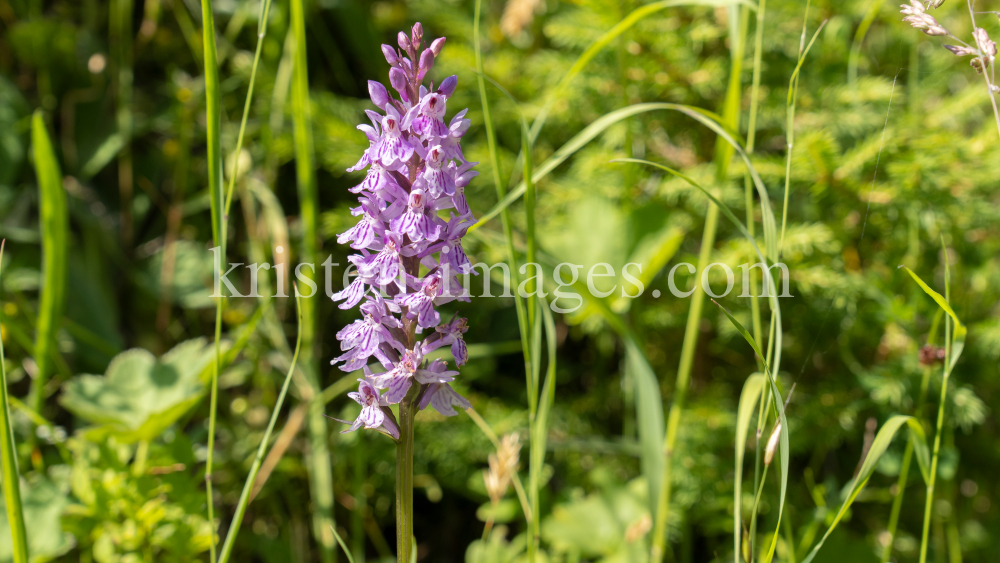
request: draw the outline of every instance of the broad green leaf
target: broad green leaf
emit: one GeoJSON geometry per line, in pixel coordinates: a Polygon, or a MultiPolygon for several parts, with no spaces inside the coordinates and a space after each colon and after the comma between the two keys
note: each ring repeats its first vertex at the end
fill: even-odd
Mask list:
{"type": "Polygon", "coordinates": [[[93,437],[112,435],[124,443],[153,439],[198,403],[205,390],[202,375],[214,358],[213,348],[203,339],[195,339],[180,344],[159,359],[144,349],[134,349],[121,353],[113,359],[104,376],[90,375],[78,376],[66,383],[60,401],[66,408],[81,418],[96,425],[89,433],[93,437]]]}
{"type": "Polygon", "coordinates": [[[629,333],[621,334],[626,343],[626,368],[630,373],[635,386],[637,428],[641,447],[641,460],[642,473],[647,480],[650,506],[659,498],[659,490],[664,484],[660,482],[662,478],[665,455],[663,449],[665,426],[662,399],[659,383],[655,373],[633,336],[629,333]]]}
{"type": "Polygon", "coordinates": [[[932,289],[918,276],[906,266],[899,266],[905,269],[914,280],[924,291],[928,295],[951,317],[955,324],[952,340],[952,344],[951,355],[948,367],[948,374],[952,371],[960,356],[964,348],[967,332],[967,328],[959,319],[944,297],[932,289]]]}
{"type": "Polygon", "coordinates": [[[734,553],[738,555],[741,551],[742,529],[742,512],[741,508],[742,496],[742,484],[743,464],[748,432],[752,418],[756,411],[757,402],[767,382],[765,375],[756,373],[748,377],[742,390],[738,407],[735,440],[735,479],[734,502],[734,553]]]}
{"type": "Polygon", "coordinates": [[[629,554],[631,545],[626,541],[626,531],[629,525],[649,516],[641,480],[636,480],[623,487],[608,487],[582,498],[555,506],[542,525],[542,537],[555,553],[569,553],[576,552],[582,557],[593,560],[608,561],[642,561],[636,558],[622,558],[629,554]]]}
{"type": "Polygon", "coordinates": [[[899,429],[905,425],[909,426],[911,439],[915,446],[918,461],[926,481],[927,475],[925,467],[929,462],[926,443],[923,430],[918,420],[911,416],[897,415],[887,420],[876,435],[859,471],[853,482],[841,507],[827,531],[816,546],[811,551],[802,563],[810,563],[822,547],[824,543],[839,523],[853,502],[866,485],[878,463],[899,429]]]}
{"type": "Polygon", "coordinates": [[[57,353],[55,346],[55,338],[62,319],[65,298],[68,240],[68,216],[65,192],[62,183],[62,176],[42,113],[39,109],[32,118],[32,142],[34,149],[35,167],[39,188],[40,225],[42,233],[43,263],[43,282],[38,314],[34,359],[38,367],[38,374],[33,383],[34,403],[32,407],[39,411],[43,400],[43,389],[53,365],[52,355],[57,353]]]}
{"type": "MultiPolygon", "coordinates": [[[[73,547],[72,535],[64,534],[61,523],[62,514],[70,501],[59,485],[47,478],[36,475],[30,482],[25,482],[21,488],[24,518],[27,531],[27,542],[32,562],[48,561],[65,553],[73,547]]],[[[6,509],[0,512],[0,563],[24,561],[29,559],[17,559],[11,539],[11,528],[6,509]]],[[[0,497],[0,502],[6,504],[6,500],[0,497]]]]}

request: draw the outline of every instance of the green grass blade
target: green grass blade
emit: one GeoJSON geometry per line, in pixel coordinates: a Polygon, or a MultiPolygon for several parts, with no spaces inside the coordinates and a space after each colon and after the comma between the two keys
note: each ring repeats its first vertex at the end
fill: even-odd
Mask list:
{"type": "Polygon", "coordinates": [[[539,496],[542,470],[544,466],[547,440],[549,415],[554,404],[555,394],[557,358],[557,339],[554,318],[546,300],[543,296],[539,302],[539,310],[545,331],[548,361],[545,380],[542,386],[538,409],[531,431],[529,470],[529,489],[531,493],[532,514],[539,516],[532,519],[532,538],[529,545],[537,545],[539,541],[541,514],[539,496]]]}
{"type": "MultiPolygon", "coordinates": [[[[28,547],[20,491],[20,478],[18,469],[13,430],[8,402],[7,377],[5,366],[5,357],[2,339],[0,342],[0,404],[0,453],[2,464],[3,490],[12,537],[13,557],[13,563],[28,563],[28,547]]],[[[5,241],[0,241],[0,273],[2,273],[3,257],[5,241]]]]}
{"type": "MultiPolygon", "coordinates": [[[[201,0],[202,12],[205,86],[206,90],[206,121],[208,184],[214,245],[220,248],[221,274],[226,268],[226,229],[222,206],[223,196],[221,141],[221,94],[219,78],[214,17],[211,0],[201,0]]],[[[218,380],[221,369],[221,337],[222,313],[225,299],[220,297],[217,302],[214,334],[215,346],[215,363],[210,386],[210,411],[205,475],[208,519],[212,529],[210,537],[210,562],[216,563],[216,537],[212,480],[218,396],[218,380]]]]}
{"type": "Polygon", "coordinates": [[[641,343],[638,337],[619,315],[610,308],[608,300],[595,297],[583,282],[577,282],[573,286],[584,300],[598,311],[602,317],[619,335],[626,347],[626,360],[625,369],[629,370],[635,384],[637,429],[639,434],[641,472],[647,481],[651,511],[654,514],[660,493],[665,453],[663,449],[665,434],[662,394],[658,379],[642,349],[641,343]]]}
{"type": "Polygon", "coordinates": [[[573,81],[588,64],[598,54],[620,35],[650,15],[667,8],[685,6],[712,6],[716,7],[738,5],[754,8],[754,4],[747,0],[662,0],[647,4],[636,9],[596,40],[581,54],[556,86],[552,88],[546,96],[544,105],[532,124],[530,132],[530,138],[532,142],[537,138],[555,104],[573,81]]]}
{"type": "MultiPolygon", "coordinates": [[[[534,216],[535,194],[534,183],[530,181],[532,165],[530,154],[531,142],[529,138],[527,121],[516,99],[501,85],[489,76],[480,73],[481,77],[488,81],[511,101],[520,118],[522,150],[522,154],[528,154],[528,158],[523,160],[526,182],[525,198],[526,222],[526,263],[536,263],[537,248],[534,230],[534,216]]],[[[536,416],[539,391],[540,352],[536,350],[540,345],[540,334],[537,328],[536,309],[536,286],[534,276],[526,284],[527,299],[525,304],[527,336],[528,343],[532,345],[531,352],[525,356],[526,365],[529,406],[529,412],[532,417],[536,416]]],[[[505,230],[505,236],[513,249],[513,232],[508,238],[505,230]]],[[[516,299],[523,299],[518,291],[516,299]]],[[[515,265],[512,261],[510,265],[512,272],[515,265]]]]}
{"type": "Polygon", "coordinates": [[[229,528],[219,559],[219,563],[226,563],[230,556],[248,505],[250,501],[251,492],[268,446],[271,435],[284,402],[298,360],[302,342],[302,328],[301,299],[296,285],[295,290],[296,305],[298,313],[297,317],[298,327],[295,350],[286,376],[272,412],[270,420],[262,438],[239,500],[233,520],[229,528]]]}
{"type": "Polygon", "coordinates": [[[856,94],[857,78],[861,49],[865,38],[872,24],[876,18],[885,0],[872,0],[868,11],[860,23],[853,38],[848,61],[848,84],[852,94],[856,94]]]}
{"type": "Polygon", "coordinates": [[[747,439],[747,435],[757,402],[765,388],[767,380],[763,374],[755,373],[747,379],[742,390],[737,412],[737,420],[735,438],[735,479],[734,502],[734,553],[736,558],[735,563],[740,563],[741,544],[742,538],[742,514],[741,505],[743,492],[742,487],[743,464],[747,439]]]}
{"type": "Polygon", "coordinates": [[[347,547],[344,541],[336,530],[334,526],[330,525],[330,529],[333,535],[348,559],[349,563],[355,563],[354,557],[351,552],[347,547]]]}
{"type": "MultiPolygon", "coordinates": [[[[312,110],[309,89],[306,44],[305,7],[304,0],[290,0],[291,25],[294,41],[291,98],[294,149],[302,234],[300,257],[302,263],[315,264],[319,242],[318,223],[318,200],[312,126],[312,110]]],[[[310,444],[310,452],[307,461],[312,497],[318,508],[313,516],[313,530],[320,547],[322,561],[329,562],[335,559],[335,541],[328,529],[335,524],[333,510],[334,488],[328,429],[322,402],[314,400],[310,403],[307,419],[310,444]]],[[[318,363],[315,356],[315,337],[317,324],[316,309],[318,300],[315,296],[304,300],[302,308],[303,323],[302,370],[313,394],[318,395],[321,391],[318,363]]],[[[316,273],[303,268],[302,273],[314,280],[316,273]]]]}
{"type": "MultiPolygon", "coordinates": [[[[899,429],[906,425],[910,430],[912,438],[915,442],[923,435],[923,431],[918,421],[913,417],[901,415],[896,415],[887,420],[877,434],[850,489],[844,502],[827,531],[817,544],[811,551],[802,563],[809,563],[814,559],[826,540],[837,526],[858,495],[865,487],[875,468],[899,429]]],[[[926,441],[924,447],[926,452],[926,441]]]]}
{"type": "Polygon", "coordinates": [[[65,299],[68,243],[68,216],[65,191],[62,182],[62,176],[46,126],[42,112],[38,109],[32,117],[32,143],[34,148],[35,168],[39,187],[40,221],[43,254],[42,261],[43,283],[37,321],[34,359],[38,367],[37,376],[32,382],[32,408],[41,413],[44,402],[44,389],[51,371],[54,357],[58,352],[55,346],[57,332],[61,324],[65,299]]]}
{"type": "Polygon", "coordinates": [[[954,328],[951,343],[951,352],[948,361],[947,370],[950,374],[964,349],[965,341],[967,334],[967,328],[961,322],[945,298],[928,286],[923,280],[907,267],[902,265],[899,267],[905,269],[914,280],[939,306],[952,320],[954,324],[954,328]]]}
{"type": "MultiPolygon", "coordinates": [[[[557,150],[534,171],[532,181],[536,184],[576,152],[611,126],[634,115],[658,110],[679,111],[697,120],[721,136],[734,147],[747,165],[762,200],[769,202],[762,209],[766,238],[769,229],[774,232],[774,221],[765,186],[754,168],[738,139],[738,135],[723,125],[721,117],[709,111],[691,106],[671,103],[644,103],[628,106],[608,113],[594,121],[557,150]]],[[[469,229],[470,232],[480,227],[495,217],[527,192],[527,183],[522,181],[515,189],[501,196],[497,204],[480,218],[478,222],[469,229]]]]}
{"type": "Polygon", "coordinates": [[[267,29],[271,0],[262,0],[258,28],[257,42],[249,80],[249,84],[244,107],[234,155],[233,167],[225,200],[224,215],[228,219],[232,197],[239,166],[239,157],[242,147],[248,118],[250,111],[253,95],[256,76],[267,29]]]}
{"type": "MultiPolygon", "coordinates": [[[[783,246],[786,228],[791,176],[791,164],[794,145],[794,121],[799,74],[807,56],[819,34],[825,26],[828,20],[824,20],[814,33],[810,41],[800,53],[797,64],[790,78],[786,104],[787,122],[786,126],[787,146],[785,185],[782,214],[781,230],[778,253],[775,259],[779,259],[783,246]]],[[[805,22],[803,28],[803,38],[805,31],[805,22]]],[[[808,4],[806,11],[808,14],[808,4]]]]}
{"type": "Polygon", "coordinates": [[[636,340],[629,332],[622,335],[626,348],[626,367],[631,373],[635,386],[637,427],[641,451],[640,459],[642,472],[647,481],[651,506],[655,514],[655,505],[661,494],[661,488],[670,485],[662,482],[663,467],[665,462],[663,448],[665,429],[661,390],[658,380],[648,360],[636,340]]]}
{"type": "MultiPolygon", "coordinates": [[[[789,431],[782,397],[772,374],[765,363],[765,375],[770,388],[773,405],[780,427],[778,454],[779,454],[780,486],[777,522],[770,546],[766,555],[763,559],[764,563],[770,563],[774,555],[781,525],[787,490],[789,467],[789,431]]],[[[760,348],[751,335],[727,309],[713,300],[725,314],[730,321],[759,356],[760,348]]]]}

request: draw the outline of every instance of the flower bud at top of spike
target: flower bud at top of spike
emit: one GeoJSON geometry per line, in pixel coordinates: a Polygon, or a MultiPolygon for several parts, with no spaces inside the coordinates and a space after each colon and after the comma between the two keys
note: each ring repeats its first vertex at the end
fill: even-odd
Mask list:
{"type": "Polygon", "coordinates": [[[781,425],[779,422],[775,427],[767,443],[765,450],[764,462],[767,467],[772,463],[778,443],[781,432],[781,425]]]}
{"type": "Polygon", "coordinates": [[[444,79],[440,84],[438,88],[438,92],[446,97],[450,97],[453,93],[457,85],[457,77],[455,74],[444,79]]]}
{"type": "Polygon", "coordinates": [[[419,61],[419,69],[422,74],[427,72],[433,67],[435,56],[432,50],[426,48],[421,55],[419,61]]]}
{"type": "Polygon", "coordinates": [[[371,100],[375,106],[381,109],[384,109],[389,100],[389,95],[385,87],[381,83],[374,81],[368,81],[368,88],[371,100]]]}
{"type": "Polygon", "coordinates": [[[419,22],[415,22],[411,29],[411,36],[412,44],[414,49],[419,49],[422,39],[423,33],[422,24],[419,22]]]}
{"type": "Polygon", "coordinates": [[[429,48],[433,52],[435,56],[440,56],[441,52],[446,41],[446,37],[440,37],[432,42],[429,48]]]}
{"type": "Polygon", "coordinates": [[[399,32],[397,37],[397,41],[399,48],[406,52],[410,51],[411,44],[409,38],[403,31],[399,32]]]}
{"type": "Polygon", "coordinates": [[[396,66],[398,62],[398,57],[394,48],[386,44],[381,45],[382,52],[386,60],[390,66],[396,66]]]}

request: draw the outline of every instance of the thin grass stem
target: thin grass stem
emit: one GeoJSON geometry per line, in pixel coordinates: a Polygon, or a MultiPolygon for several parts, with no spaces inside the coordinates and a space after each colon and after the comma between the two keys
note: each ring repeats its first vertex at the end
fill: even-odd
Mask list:
{"type": "Polygon", "coordinates": [[[219,557],[219,563],[226,563],[230,556],[248,505],[251,499],[251,494],[274,428],[282,407],[298,361],[302,340],[302,331],[301,298],[296,285],[295,293],[297,313],[298,331],[295,348],[291,362],[271,415],[268,425],[262,438],[239,500],[237,504],[235,514],[219,557]]]}
{"type": "MultiPolygon", "coordinates": [[[[294,39],[291,91],[291,103],[296,176],[299,200],[302,235],[300,262],[307,264],[317,264],[317,250],[320,239],[318,229],[318,201],[312,127],[312,111],[309,90],[306,43],[305,7],[304,0],[290,0],[290,30],[294,39]]],[[[319,367],[315,357],[316,311],[318,299],[306,297],[302,306],[302,369],[308,389],[303,390],[310,400],[307,416],[310,449],[306,459],[310,482],[310,493],[317,508],[313,516],[313,532],[319,544],[321,559],[324,563],[330,563],[336,559],[335,540],[329,529],[335,525],[333,509],[334,490],[328,428],[321,401],[313,400],[320,392],[319,367]]],[[[302,268],[301,274],[312,281],[316,273],[302,268]]]]}
{"type": "MultiPolygon", "coordinates": [[[[705,295],[704,291],[694,291],[689,309],[673,397],[667,418],[663,451],[664,461],[655,514],[650,559],[651,563],[660,563],[665,555],[667,539],[667,520],[669,516],[672,460],[675,447],[698,338],[698,328],[701,321],[705,295]]],[[[746,19],[740,24],[741,6],[730,6],[730,29],[731,63],[729,83],[723,109],[722,124],[733,130],[738,130],[740,108],[742,63],[746,19]]],[[[711,252],[714,246],[719,214],[719,207],[710,203],[707,211],[695,279],[699,279],[710,261],[711,252]]],[[[716,146],[716,181],[725,182],[730,161],[735,151],[733,147],[720,137],[716,146]]]]}
{"type": "MultiPolygon", "coordinates": [[[[226,234],[222,203],[221,104],[214,17],[211,0],[201,0],[202,12],[205,84],[206,92],[206,116],[208,175],[212,222],[213,241],[220,250],[220,275],[225,268],[226,258],[226,234]]],[[[216,563],[216,535],[212,481],[218,397],[218,380],[221,369],[221,335],[222,315],[225,298],[221,296],[216,301],[214,338],[215,358],[210,387],[210,407],[207,452],[205,475],[208,519],[212,529],[210,537],[210,562],[216,563]]]]}
{"type": "MultiPolygon", "coordinates": [[[[2,339],[0,339],[0,404],[0,453],[2,464],[3,490],[8,521],[10,526],[12,539],[12,563],[28,563],[29,555],[20,490],[20,479],[18,467],[15,442],[8,401],[7,377],[5,365],[5,354],[2,339]]],[[[0,272],[2,272],[5,239],[0,244],[0,272]]]]}

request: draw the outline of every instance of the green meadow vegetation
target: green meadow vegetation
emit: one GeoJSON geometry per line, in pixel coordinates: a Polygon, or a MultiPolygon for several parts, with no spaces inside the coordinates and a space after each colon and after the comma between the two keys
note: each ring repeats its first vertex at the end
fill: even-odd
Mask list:
{"type": "MultiPolygon", "coordinates": [[[[1000,448],[994,435],[1000,392],[1000,119],[993,96],[1000,5],[988,0],[897,3],[872,0],[0,0],[0,543],[0,562],[274,562],[657,563],[992,562],[1000,550],[1000,448]],[[368,147],[369,79],[389,85],[381,47],[421,21],[426,41],[448,37],[427,81],[458,75],[445,119],[468,107],[463,153],[480,173],[463,192],[477,220],[463,240],[472,263],[493,266],[472,278],[472,302],[442,305],[442,318],[468,317],[468,361],[453,385],[473,406],[455,417],[397,412],[411,438],[406,456],[379,432],[341,433],[361,410],[347,395],[364,375],[329,365],[342,352],[335,334],[360,316],[323,295],[343,289],[350,249],[336,238],[356,224],[354,187],[365,173],[347,171],[368,147]],[[768,280],[746,264],[785,265],[788,276],[768,280]],[[227,279],[246,296],[216,293],[217,277],[239,263],[227,279]],[[502,270],[527,293],[504,293],[502,270]]],[[[430,357],[454,360],[446,346],[430,357]]]]}

